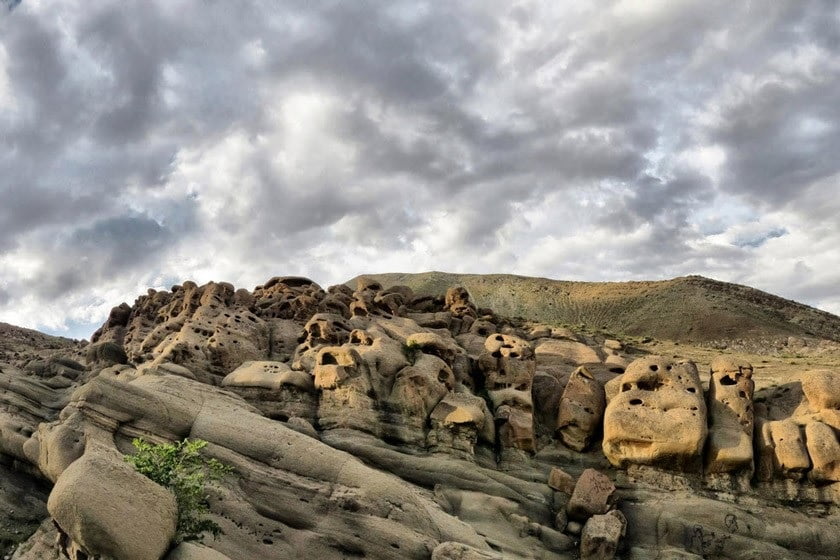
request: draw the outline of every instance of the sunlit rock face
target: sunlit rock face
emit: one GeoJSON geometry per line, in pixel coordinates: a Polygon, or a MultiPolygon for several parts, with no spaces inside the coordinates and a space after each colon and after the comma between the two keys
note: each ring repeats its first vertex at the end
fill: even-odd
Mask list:
{"type": "Polygon", "coordinates": [[[749,363],[722,356],[714,359],[712,363],[708,396],[709,434],[706,452],[706,471],[710,473],[723,473],[746,470],[751,472],[753,468],[753,439],[754,417],[753,401],[754,383],[752,379],[753,369],[749,363]]]}
{"type": "Polygon", "coordinates": [[[632,464],[650,465],[676,469],[696,469],[707,436],[706,409],[702,388],[696,366],[690,362],[681,363],[662,357],[649,357],[633,361],[620,379],[619,392],[609,401],[604,418],[603,453],[613,465],[623,467],[632,464]]]}

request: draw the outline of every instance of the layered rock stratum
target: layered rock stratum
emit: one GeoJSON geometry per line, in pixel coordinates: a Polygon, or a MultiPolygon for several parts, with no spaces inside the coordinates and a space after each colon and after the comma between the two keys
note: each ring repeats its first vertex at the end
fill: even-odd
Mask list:
{"type": "Polygon", "coordinates": [[[116,307],[88,344],[55,339],[8,327],[0,373],[0,539],[13,558],[241,559],[246,558],[496,559],[507,558],[837,558],[840,550],[840,383],[829,314],[820,336],[803,333],[797,348],[821,348],[816,358],[774,358],[659,341],[525,318],[509,318],[475,301],[470,291],[454,284],[434,294],[365,277],[325,290],[305,277],[276,277],[251,291],[215,281],[202,286],[187,282],[116,307]],[[176,508],[172,495],[132,469],[124,460],[137,436],[155,444],[197,438],[209,442],[204,453],[232,467],[234,472],[209,490],[212,517],[224,534],[198,543],[173,543],[176,508]]]}

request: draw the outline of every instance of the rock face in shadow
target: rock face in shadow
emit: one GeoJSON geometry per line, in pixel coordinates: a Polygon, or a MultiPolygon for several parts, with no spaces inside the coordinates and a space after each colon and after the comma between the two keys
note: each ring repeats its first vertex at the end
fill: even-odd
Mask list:
{"type": "Polygon", "coordinates": [[[755,404],[750,365],[729,356],[713,361],[707,392],[693,363],[641,354],[620,341],[502,317],[473,304],[466,290],[455,287],[437,296],[416,296],[411,289],[360,279],[354,289],[336,285],[325,290],[304,277],[276,277],[250,292],[221,282],[199,286],[190,282],[115,307],[89,347],[58,347],[43,355],[0,364],[0,468],[9,470],[10,496],[31,484],[26,530],[31,537],[17,547],[15,558],[278,558],[394,558],[438,559],[676,557],[770,558],[784,548],[791,558],[830,558],[840,527],[836,509],[840,501],[840,405],[833,392],[840,375],[827,370],[804,374],[800,390],[755,404]],[[231,466],[234,472],[209,492],[212,517],[225,532],[219,539],[174,546],[172,494],[133,471],[123,460],[136,436],[155,443],[195,438],[207,441],[206,454],[231,466]]]}

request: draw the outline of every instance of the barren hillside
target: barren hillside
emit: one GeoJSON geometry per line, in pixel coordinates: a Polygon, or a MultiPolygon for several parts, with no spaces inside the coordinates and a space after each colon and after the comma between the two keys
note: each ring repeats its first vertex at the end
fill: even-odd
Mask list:
{"type": "Polygon", "coordinates": [[[840,341],[840,318],[832,314],[749,287],[717,281],[699,276],[690,276],[661,281],[621,282],[574,282],[502,274],[482,275],[429,272],[416,274],[396,273],[369,275],[386,285],[406,284],[421,295],[441,294],[448,286],[461,285],[468,290],[478,306],[491,308],[500,314],[559,324],[588,327],[626,335],[649,336],[663,340],[702,342],[768,337],[775,338],[807,336],[840,341]]]}

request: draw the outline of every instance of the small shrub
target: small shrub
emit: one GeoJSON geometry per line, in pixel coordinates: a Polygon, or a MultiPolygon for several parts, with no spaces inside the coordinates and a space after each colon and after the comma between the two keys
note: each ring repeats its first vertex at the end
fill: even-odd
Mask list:
{"type": "Polygon", "coordinates": [[[215,459],[203,457],[200,452],[207,445],[206,441],[196,439],[164,444],[152,444],[136,437],[132,442],[137,451],[136,455],[126,456],[125,460],[139,472],[159,484],[171,490],[175,495],[178,507],[178,521],[175,542],[199,540],[204,532],[210,532],[215,539],[222,533],[221,528],[213,521],[205,517],[209,512],[209,502],[205,489],[206,485],[217,481],[233,470],[215,459]]]}

